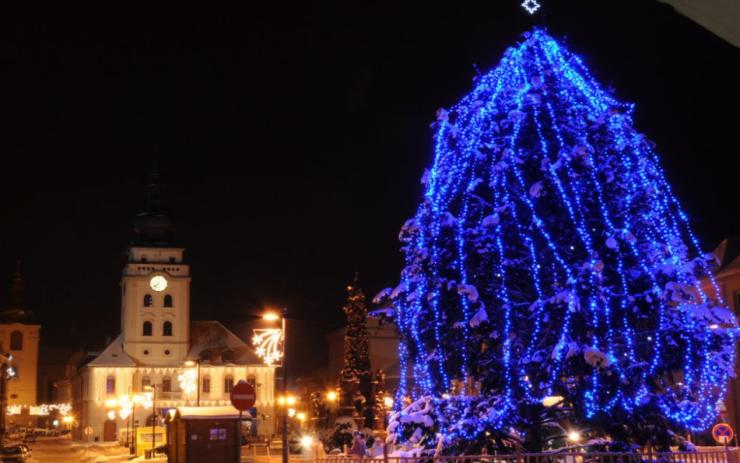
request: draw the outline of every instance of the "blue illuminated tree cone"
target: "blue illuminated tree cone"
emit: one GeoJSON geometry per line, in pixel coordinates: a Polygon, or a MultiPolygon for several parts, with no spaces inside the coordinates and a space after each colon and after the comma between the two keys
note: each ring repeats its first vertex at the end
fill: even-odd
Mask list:
{"type": "Polygon", "coordinates": [[[486,434],[525,440],[533,425],[532,412],[547,413],[543,399],[562,396],[561,415],[592,430],[592,435],[621,433],[624,440],[645,440],[635,422],[650,415],[673,431],[706,429],[717,418],[716,404],[722,397],[734,364],[734,316],[716,296],[719,292],[710,272],[715,258],[702,253],[687,218],[664,175],[653,144],[633,127],[633,105],[619,102],[592,77],[582,60],[539,28],[507,50],[496,68],[477,79],[474,90],[449,110],[438,110],[434,140],[434,161],[423,177],[425,192],[415,216],[406,222],[400,234],[405,261],[399,285],[378,295],[392,302],[402,339],[399,351],[402,373],[396,404],[415,402],[406,412],[396,414],[392,437],[435,447],[438,433],[446,445],[486,434]],[[430,421],[417,418],[422,409],[436,417],[430,421]]]}

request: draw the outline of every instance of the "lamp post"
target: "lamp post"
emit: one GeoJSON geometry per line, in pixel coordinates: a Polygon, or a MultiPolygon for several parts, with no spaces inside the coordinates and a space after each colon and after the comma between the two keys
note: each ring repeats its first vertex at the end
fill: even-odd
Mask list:
{"type": "MultiPolygon", "coordinates": [[[[287,400],[287,383],[288,379],[287,368],[287,349],[286,322],[287,308],[282,308],[282,316],[275,312],[268,312],[263,315],[264,321],[274,321],[281,320],[282,355],[282,394],[287,400]]],[[[286,406],[282,411],[281,415],[282,427],[282,463],[289,463],[288,421],[288,407],[286,406]]]]}
{"type": "Polygon", "coordinates": [[[152,456],[154,455],[154,451],[156,443],[155,432],[156,420],[157,416],[156,403],[156,389],[157,389],[155,385],[148,385],[144,389],[152,392],[152,456]]]}

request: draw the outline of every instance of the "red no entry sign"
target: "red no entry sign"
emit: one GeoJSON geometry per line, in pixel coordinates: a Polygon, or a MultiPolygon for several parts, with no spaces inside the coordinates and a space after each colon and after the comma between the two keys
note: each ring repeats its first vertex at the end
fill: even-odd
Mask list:
{"type": "Polygon", "coordinates": [[[729,424],[723,423],[719,423],[714,426],[711,431],[712,435],[716,442],[723,444],[728,444],[732,440],[734,436],[734,432],[732,428],[729,424]]]}
{"type": "Polygon", "coordinates": [[[244,380],[240,380],[233,388],[230,395],[231,403],[237,410],[246,411],[254,405],[256,400],[256,393],[254,388],[244,380]]]}

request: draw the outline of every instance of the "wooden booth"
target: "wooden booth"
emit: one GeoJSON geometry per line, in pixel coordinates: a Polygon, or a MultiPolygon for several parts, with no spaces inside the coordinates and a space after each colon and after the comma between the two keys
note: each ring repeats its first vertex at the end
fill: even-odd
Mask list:
{"type": "MultiPolygon", "coordinates": [[[[168,427],[168,462],[173,463],[240,463],[241,435],[239,421],[239,411],[232,406],[221,406],[219,407],[179,407],[168,427]]],[[[249,413],[243,413],[242,419],[250,419],[249,413]]]]}

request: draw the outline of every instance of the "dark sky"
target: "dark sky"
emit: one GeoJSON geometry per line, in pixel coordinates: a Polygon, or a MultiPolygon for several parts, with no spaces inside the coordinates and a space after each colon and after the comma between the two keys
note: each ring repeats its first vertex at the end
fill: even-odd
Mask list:
{"type": "MultiPolygon", "coordinates": [[[[359,271],[368,296],[396,282],[400,268],[397,235],[401,223],[413,213],[421,192],[418,180],[432,156],[430,123],[438,106],[449,106],[471,89],[475,65],[484,70],[496,64],[505,48],[534,23],[515,0],[432,2],[342,0],[338,1],[247,2],[245,11],[216,9],[206,2],[191,11],[180,5],[166,12],[126,5],[122,10],[70,10],[4,14],[0,31],[0,140],[3,160],[0,169],[0,277],[7,282],[16,258],[23,258],[31,306],[43,324],[43,342],[50,344],[94,344],[119,331],[119,277],[133,216],[144,205],[143,187],[152,158],[160,159],[166,204],[177,216],[180,240],[187,245],[193,276],[193,318],[235,322],[269,304],[287,305],[299,319],[293,323],[294,356],[305,372],[325,361],[320,349],[325,333],[343,323],[344,285],[359,271]]],[[[656,1],[540,0],[546,5],[537,18],[585,59],[599,80],[614,87],[619,98],[637,103],[637,127],[657,142],[666,170],[708,250],[726,235],[740,235],[737,108],[740,104],[740,51],[656,1]]],[[[7,285],[0,285],[0,300],[7,301],[7,285]]]]}

